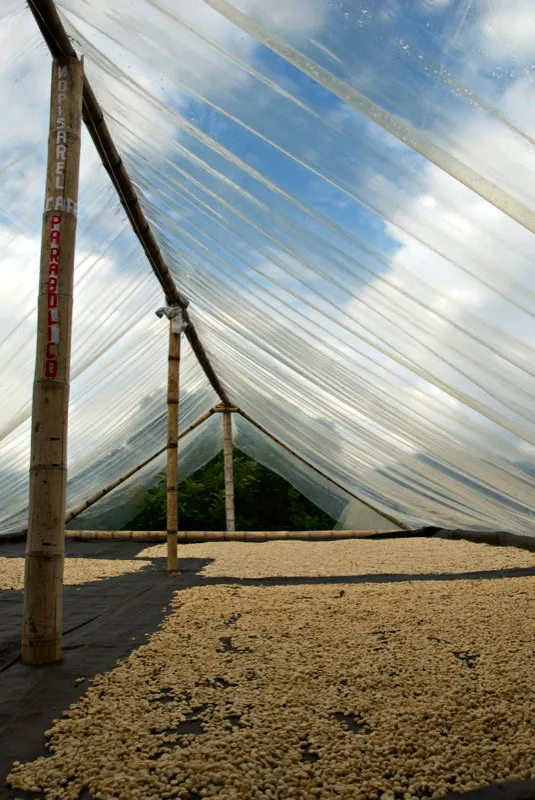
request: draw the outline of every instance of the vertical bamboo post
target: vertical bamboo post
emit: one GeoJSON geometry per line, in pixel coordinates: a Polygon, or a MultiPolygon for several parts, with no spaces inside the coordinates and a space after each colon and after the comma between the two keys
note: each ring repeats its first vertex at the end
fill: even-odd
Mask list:
{"type": "Polygon", "coordinates": [[[181,340],[181,332],[176,332],[176,318],[170,318],[169,323],[168,387],[167,402],[168,413],[167,418],[167,556],[168,573],[176,573],[178,566],[177,545],[178,515],[178,429],[179,407],[179,387],[181,340]]]}
{"type": "Polygon", "coordinates": [[[232,425],[232,413],[226,409],[223,413],[223,433],[224,467],[225,497],[226,525],[226,531],[235,531],[234,485],[233,470],[233,448],[232,425]]]}
{"type": "Polygon", "coordinates": [[[69,398],[73,284],[80,153],[83,65],[75,58],[53,59],[46,190],[43,221],[39,287],[36,360],[33,395],[28,534],[26,550],[22,646],[22,661],[27,664],[45,664],[60,660],[62,653],[62,592],[64,553],[64,526],[66,503],[68,402],[69,398]]]}

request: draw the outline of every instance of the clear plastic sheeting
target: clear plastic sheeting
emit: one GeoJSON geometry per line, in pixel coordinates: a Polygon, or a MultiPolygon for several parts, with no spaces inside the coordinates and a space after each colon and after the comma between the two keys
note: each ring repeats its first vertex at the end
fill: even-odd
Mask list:
{"type": "Polygon", "coordinates": [[[374,511],[357,500],[353,500],[347,504],[336,526],[336,530],[353,530],[368,531],[370,530],[385,531],[399,530],[399,528],[374,511]]]}
{"type": "MultiPolygon", "coordinates": [[[[382,128],[534,231],[534,190],[524,184],[523,169],[533,157],[530,148],[534,140],[524,117],[509,96],[497,97],[497,85],[507,86],[509,75],[492,73],[493,81],[484,72],[496,68],[496,57],[516,46],[524,51],[532,29],[527,18],[526,31],[519,31],[519,16],[530,17],[527,0],[508,3],[498,0],[475,3],[425,0],[413,4],[367,0],[326,3],[321,0],[300,0],[289,10],[280,10],[279,5],[252,3],[248,0],[204,0],[212,8],[382,128]],[[487,141],[482,153],[477,139],[467,140],[463,123],[484,132],[487,141]],[[289,24],[298,13],[313,26],[304,38],[302,27],[289,24]],[[468,62],[475,56],[475,65],[468,62]]],[[[530,69],[516,60],[514,77],[527,80],[522,89],[529,89],[530,69]]]]}
{"type": "MultiPolygon", "coordinates": [[[[151,456],[166,444],[166,354],[159,358],[158,349],[168,340],[158,332],[153,346],[151,358],[141,360],[138,367],[150,381],[146,384],[142,381],[135,383],[136,365],[129,363],[134,375],[131,380],[123,378],[129,389],[128,396],[108,399],[108,405],[99,398],[99,382],[95,379],[95,392],[81,393],[81,400],[73,383],[70,425],[70,463],[67,499],[67,508],[72,509],[89,498],[97,491],[151,456]],[[151,373],[149,366],[154,366],[155,375],[151,373]]],[[[3,500],[1,524],[5,530],[18,530],[26,524],[28,486],[29,426],[27,421],[16,432],[16,436],[6,437],[4,471],[9,471],[9,453],[18,454],[20,466],[17,471],[11,468],[11,493],[3,500]]],[[[215,402],[213,393],[191,353],[183,361],[183,378],[189,382],[189,390],[183,390],[181,398],[182,404],[181,419],[185,428],[215,402]]],[[[191,471],[196,470],[199,457],[192,433],[181,445],[182,457],[185,461],[184,471],[191,462],[191,471]]]]}
{"type": "MultiPolygon", "coordinates": [[[[169,322],[157,318],[154,313],[162,303],[162,292],[149,269],[145,257],[120,208],[114,191],[90,141],[84,134],[81,164],[80,213],[75,274],[72,379],[69,427],[69,479],[67,505],[72,508],[164,446],[166,439],[167,349],[169,322]]],[[[0,532],[24,528],[27,517],[31,401],[35,346],[35,334],[42,205],[44,188],[50,73],[50,59],[26,7],[19,13],[2,20],[2,88],[6,108],[1,123],[0,153],[2,176],[0,184],[0,231],[3,284],[0,319],[0,357],[3,368],[3,388],[0,403],[0,532]]],[[[189,348],[184,344],[181,418],[186,427],[216,402],[216,397],[189,348]]]]}
{"type": "MultiPolygon", "coordinates": [[[[119,530],[131,523],[137,512],[139,504],[145,496],[148,489],[155,484],[159,475],[166,470],[166,456],[164,452],[153,461],[98,502],[72,520],[68,527],[72,530],[119,530]]],[[[222,448],[222,443],[220,426],[221,422],[219,415],[215,415],[204,423],[202,427],[198,427],[179,442],[179,481],[180,483],[215,457],[222,448]]]]}
{"type": "MultiPolygon", "coordinates": [[[[334,519],[338,520],[351,499],[349,495],[296,458],[266,436],[237,413],[233,418],[234,442],[237,448],[254,460],[260,463],[292,484],[297,490],[334,519]]],[[[381,518],[380,527],[389,527],[385,520],[381,518]]]]}
{"type": "MultiPolygon", "coordinates": [[[[333,3],[323,0],[141,0],[137,1],[59,0],[58,10],[78,52],[84,54],[86,72],[179,288],[191,301],[191,317],[231,400],[314,465],[368,503],[412,526],[427,524],[535,534],[533,480],[535,473],[535,298],[532,173],[535,166],[534,11],[531,0],[383,0],[333,3]]],[[[69,503],[71,507],[146,457],[164,442],[166,330],[154,316],[163,296],[89,141],[83,140],[76,274],[69,463],[69,503]]],[[[38,263],[47,130],[50,59],[27,7],[10,2],[0,12],[0,84],[5,108],[0,123],[0,233],[4,287],[0,303],[0,346],[4,391],[0,399],[0,530],[15,526],[25,519],[38,263]]],[[[337,517],[343,521],[343,496],[326,487],[239,422],[236,430],[261,461],[276,468],[319,505],[333,501],[337,517]]],[[[182,424],[188,424],[215,402],[214,394],[188,351],[182,374],[182,424]]],[[[202,449],[203,428],[191,445],[202,449]]]]}

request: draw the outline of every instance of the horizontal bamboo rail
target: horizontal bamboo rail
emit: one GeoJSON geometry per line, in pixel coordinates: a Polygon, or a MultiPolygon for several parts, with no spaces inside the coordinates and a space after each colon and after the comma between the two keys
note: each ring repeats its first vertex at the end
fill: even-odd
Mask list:
{"type": "MultiPolygon", "coordinates": [[[[162,454],[167,450],[167,444],[150,457],[122,475],[69,512],[66,517],[65,524],[67,524],[73,519],[130,478],[162,454]]],[[[188,427],[181,431],[178,437],[179,440],[186,436],[217,412],[217,408],[213,406],[210,410],[199,417],[188,427]]]]}
{"type": "MultiPolygon", "coordinates": [[[[87,77],[84,74],[83,87],[83,120],[114,186],[135,234],[140,242],[152,268],[164,291],[168,305],[178,305],[185,311],[185,320],[188,324],[185,332],[191,347],[210,383],[225,406],[232,405],[226,392],[214,370],[187,311],[189,301],[177,288],[171,273],[164,259],[151,227],[141,207],[136,191],[112,138],[102,111],[87,77]]],[[[77,59],[77,55],[68,37],[53,0],[28,0],[28,5],[53,57],[71,57],[77,59]]]]}
{"type": "MultiPolygon", "coordinates": [[[[188,543],[220,542],[227,541],[252,542],[261,542],[285,540],[321,541],[368,538],[376,535],[404,533],[398,530],[327,530],[323,531],[215,531],[178,531],[177,540],[181,544],[188,543]]],[[[168,534],[164,531],[66,531],[66,536],[71,539],[86,541],[127,541],[166,542],[168,534]]]]}
{"type": "Polygon", "coordinates": [[[237,407],[236,411],[247,421],[278,445],[319,475],[344,492],[358,501],[363,505],[381,516],[402,530],[408,530],[407,526],[395,517],[381,510],[359,497],[349,489],[338,482],[329,476],[279,439],[273,434],[257,422],[249,415],[241,409],[237,407]]]}

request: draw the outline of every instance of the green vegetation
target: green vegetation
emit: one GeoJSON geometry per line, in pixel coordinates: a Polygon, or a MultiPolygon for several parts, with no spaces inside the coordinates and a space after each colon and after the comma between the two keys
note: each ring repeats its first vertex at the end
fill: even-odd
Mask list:
{"type": "MultiPolygon", "coordinates": [[[[311,530],[332,529],[335,523],[329,516],[315,506],[282,478],[235,449],[234,464],[236,530],[311,530]]],[[[223,454],[221,453],[196,473],[181,483],[179,489],[179,525],[182,530],[225,530],[225,503],[223,465],[223,454]]],[[[125,529],[140,530],[166,530],[166,474],[161,473],[157,482],[146,494],[138,505],[138,512],[132,521],[124,525],[125,529]]]]}

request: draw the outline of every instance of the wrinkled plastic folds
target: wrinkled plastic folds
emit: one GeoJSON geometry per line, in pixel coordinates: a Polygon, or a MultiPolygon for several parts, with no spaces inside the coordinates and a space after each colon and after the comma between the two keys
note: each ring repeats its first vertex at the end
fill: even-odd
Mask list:
{"type": "MultiPolygon", "coordinates": [[[[151,0],[103,2],[99,0],[59,0],[58,9],[92,85],[178,287],[191,300],[190,313],[209,356],[232,401],[350,493],[340,490],[236,417],[236,444],[280,473],[341,522],[367,519],[353,494],[410,526],[428,524],[535,534],[533,479],[535,472],[535,274],[533,269],[535,214],[535,14],[531,0],[338,0],[151,0]]],[[[69,456],[69,509],[152,454],[165,443],[167,324],[153,315],[164,298],[87,135],[83,138],[76,267],[69,456]]],[[[3,366],[3,391],[0,397],[0,532],[25,525],[39,250],[48,124],[50,57],[27,7],[17,0],[7,0],[0,10],[0,84],[4,101],[0,125],[0,231],[3,289],[0,299],[0,360],[3,366]]],[[[186,427],[218,400],[186,345],[181,378],[181,425],[186,427]]],[[[203,463],[221,447],[217,417],[181,444],[182,477],[203,463]]],[[[117,493],[133,492],[142,485],[139,473],[117,493]]],[[[163,465],[148,467],[145,482],[163,465]]]]}

